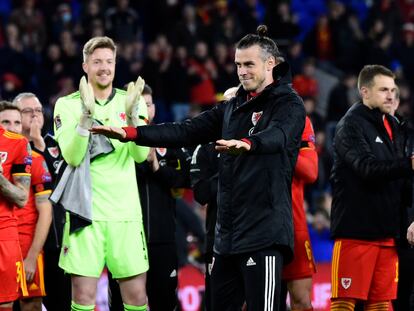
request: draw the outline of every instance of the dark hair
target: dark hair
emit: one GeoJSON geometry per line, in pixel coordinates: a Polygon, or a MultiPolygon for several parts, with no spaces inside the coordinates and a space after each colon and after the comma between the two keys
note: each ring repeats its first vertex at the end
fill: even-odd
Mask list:
{"type": "Polygon", "coordinates": [[[359,74],[358,79],[358,89],[360,89],[363,87],[372,87],[375,76],[382,75],[390,77],[394,79],[395,79],[395,76],[393,72],[387,68],[381,65],[365,65],[359,74]]]}
{"type": "Polygon", "coordinates": [[[147,84],[145,84],[142,92],[142,95],[152,95],[153,93],[152,88],[147,84]]]}
{"type": "Polygon", "coordinates": [[[15,110],[19,112],[20,114],[20,109],[15,105],[10,102],[11,101],[1,100],[0,103],[0,112],[2,112],[6,110],[15,110]]]}
{"type": "Polygon", "coordinates": [[[400,89],[397,85],[395,91],[395,98],[396,100],[400,100],[400,89]]]}
{"type": "MultiPolygon", "coordinates": [[[[152,95],[153,93],[152,88],[147,84],[145,84],[142,92],[142,95],[152,95]]],[[[126,91],[128,87],[128,83],[123,86],[124,91],[125,89],[126,91]]]]}
{"type": "Polygon", "coordinates": [[[256,30],[257,34],[249,34],[245,36],[239,41],[236,44],[236,49],[244,49],[249,48],[255,45],[257,45],[261,48],[262,52],[262,57],[265,61],[269,56],[273,56],[276,59],[280,59],[281,54],[276,44],[272,39],[267,36],[268,29],[266,25],[259,25],[256,30]]]}

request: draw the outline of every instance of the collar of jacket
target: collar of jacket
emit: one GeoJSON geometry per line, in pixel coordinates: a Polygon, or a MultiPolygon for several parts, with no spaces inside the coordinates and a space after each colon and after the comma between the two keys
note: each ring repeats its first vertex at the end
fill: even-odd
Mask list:
{"type": "Polygon", "coordinates": [[[348,110],[352,113],[354,111],[360,114],[365,118],[375,122],[379,122],[382,123],[383,121],[383,117],[384,113],[383,113],[377,108],[372,109],[362,103],[362,101],[360,101],[356,103],[348,110]]]}
{"type": "Polygon", "coordinates": [[[383,115],[388,120],[394,134],[400,128],[399,123],[396,118],[388,114],[385,114],[378,108],[371,109],[360,101],[359,101],[350,108],[349,111],[351,113],[354,111],[367,120],[376,126],[376,127],[384,137],[389,138],[389,137],[383,124],[383,115]]]}

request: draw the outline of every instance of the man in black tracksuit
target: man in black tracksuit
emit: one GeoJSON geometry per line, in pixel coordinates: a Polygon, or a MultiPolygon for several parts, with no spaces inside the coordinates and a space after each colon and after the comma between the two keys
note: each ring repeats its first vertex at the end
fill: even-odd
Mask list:
{"type": "Polygon", "coordinates": [[[358,79],[358,85],[363,102],[356,103],[337,124],[334,140],[334,162],[331,179],[333,191],[331,235],[335,240],[332,268],[332,293],[331,310],[353,310],[357,301],[363,301],[366,310],[387,310],[390,300],[395,299],[398,279],[398,261],[395,240],[399,235],[401,223],[401,207],[405,205],[404,194],[407,178],[413,174],[413,161],[404,153],[405,145],[405,133],[390,114],[396,86],[393,73],[385,67],[378,65],[368,65],[363,68],[358,79]]]}
{"type": "Polygon", "coordinates": [[[188,146],[216,141],[216,150],[222,152],[219,165],[218,206],[212,273],[212,309],[216,311],[238,309],[246,300],[248,311],[278,310],[278,297],[280,289],[281,270],[283,263],[291,261],[293,250],[293,233],[291,197],[291,182],[305,121],[305,112],[302,100],[291,87],[291,80],[288,64],[280,60],[278,48],[272,39],[265,36],[266,26],[258,26],[258,35],[251,34],[242,38],[236,45],[235,61],[239,78],[242,85],[235,96],[225,103],[220,104],[192,119],[181,123],[166,123],[161,125],[122,129],[106,126],[95,127],[90,131],[126,141],[134,140],[137,144],[153,146],[163,145],[167,147],[188,146]]]}
{"type": "Polygon", "coordinates": [[[204,257],[206,269],[205,276],[205,311],[211,311],[211,283],[210,278],[213,256],[214,234],[217,215],[217,203],[218,181],[218,170],[220,153],[215,150],[215,144],[213,143],[203,145],[199,145],[195,150],[192,157],[190,173],[192,186],[195,200],[202,205],[207,205],[206,216],[206,233],[204,257]]]}
{"type": "MultiPolygon", "coordinates": [[[[149,264],[150,268],[147,274],[146,286],[149,305],[152,311],[173,311],[177,305],[176,291],[177,287],[177,251],[175,237],[176,226],[175,221],[176,209],[176,198],[181,188],[190,188],[190,177],[189,173],[191,157],[185,148],[158,148],[151,148],[146,161],[136,164],[136,173],[148,250],[149,264]]],[[[111,310],[123,310],[123,305],[118,286],[115,280],[110,279],[111,301],[111,310]]],[[[155,115],[155,105],[153,101],[151,88],[146,84],[142,93],[148,108],[148,118],[151,123],[155,115]]]]}
{"type": "Polygon", "coordinates": [[[150,309],[155,311],[172,310],[176,307],[177,301],[176,293],[177,283],[177,250],[175,240],[175,212],[176,200],[172,192],[173,188],[190,188],[189,168],[191,157],[185,149],[167,148],[155,148],[150,151],[155,153],[152,162],[146,161],[136,166],[138,184],[145,232],[147,240],[149,263],[150,267],[147,273],[147,281],[146,286],[150,309]],[[156,169],[154,162],[159,162],[156,169]]]}

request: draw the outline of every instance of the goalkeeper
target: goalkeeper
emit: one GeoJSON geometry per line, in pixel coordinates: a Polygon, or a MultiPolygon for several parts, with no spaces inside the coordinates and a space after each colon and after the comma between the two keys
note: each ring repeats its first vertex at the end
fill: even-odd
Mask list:
{"type": "MultiPolygon", "coordinates": [[[[71,310],[94,310],[97,284],[104,266],[108,267],[114,277],[118,280],[124,304],[124,310],[147,310],[146,301],[145,280],[148,267],[147,249],[143,229],[141,210],[135,174],[134,163],[146,160],[149,149],[132,143],[124,144],[116,140],[111,140],[114,149],[111,153],[97,157],[90,163],[92,210],[92,224],[72,233],[69,232],[69,216],[65,228],[59,265],[71,275],[72,287],[72,301],[71,310]]],[[[112,87],[115,71],[116,47],[112,39],[105,37],[96,37],[89,40],[83,47],[83,69],[87,76],[87,82],[84,76],[80,82],[79,91],[58,99],[54,113],[54,123],[56,139],[62,152],[63,157],[68,164],[78,168],[88,151],[88,144],[90,135],[88,130],[94,120],[106,125],[129,126],[144,125],[147,118],[147,109],[141,94],[145,81],[139,77],[135,83],[131,82],[126,91],[112,87]]]]}

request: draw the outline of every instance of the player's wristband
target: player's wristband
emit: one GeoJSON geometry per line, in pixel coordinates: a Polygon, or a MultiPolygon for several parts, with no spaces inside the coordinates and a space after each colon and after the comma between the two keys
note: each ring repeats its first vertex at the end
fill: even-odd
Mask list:
{"type": "Polygon", "coordinates": [[[120,141],[124,142],[133,141],[138,137],[138,132],[137,128],[133,127],[122,127],[122,128],[126,133],[126,137],[120,140],[120,141]]]}
{"type": "Polygon", "coordinates": [[[251,146],[252,144],[252,143],[249,139],[245,138],[244,138],[240,140],[246,143],[251,146]]]}

